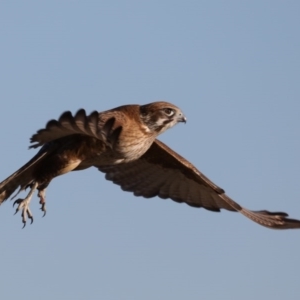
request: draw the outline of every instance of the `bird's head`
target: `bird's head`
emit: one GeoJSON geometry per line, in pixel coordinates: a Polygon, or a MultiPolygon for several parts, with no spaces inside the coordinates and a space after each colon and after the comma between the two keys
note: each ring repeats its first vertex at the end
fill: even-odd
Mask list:
{"type": "Polygon", "coordinates": [[[177,124],[178,122],[182,122],[186,123],[186,118],[180,109],[174,105],[170,103],[164,102],[155,102],[140,106],[140,117],[144,125],[146,126],[147,130],[153,133],[160,134],[177,124]]]}

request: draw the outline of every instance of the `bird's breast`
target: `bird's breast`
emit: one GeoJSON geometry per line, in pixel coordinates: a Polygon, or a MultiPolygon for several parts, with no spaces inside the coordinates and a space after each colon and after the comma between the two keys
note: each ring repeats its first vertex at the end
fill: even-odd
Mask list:
{"type": "Polygon", "coordinates": [[[142,133],[138,133],[133,131],[130,131],[120,135],[119,139],[117,142],[114,146],[114,151],[117,155],[118,157],[123,158],[123,162],[127,162],[138,159],[140,157],[147,151],[153,142],[154,141],[154,137],[150,137],[142,133]]]}

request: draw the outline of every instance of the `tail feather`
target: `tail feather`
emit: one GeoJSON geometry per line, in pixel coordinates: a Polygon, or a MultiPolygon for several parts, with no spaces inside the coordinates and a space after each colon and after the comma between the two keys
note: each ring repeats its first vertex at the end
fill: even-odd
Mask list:
{"type": "Polygon", "coordinates": [[[19,188],[19,191],[23,190],[34,181],[33,172],[37,163],[47,154],[47,151],[42,148],[34,157],[18,170],[11,175],[3,181],[0,184],[0,205],[6,200],[19,188]]]}

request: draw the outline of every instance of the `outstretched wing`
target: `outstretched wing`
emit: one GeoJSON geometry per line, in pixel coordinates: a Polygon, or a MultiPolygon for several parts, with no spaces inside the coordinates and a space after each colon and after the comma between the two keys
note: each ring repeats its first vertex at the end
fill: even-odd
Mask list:
{"type": "Polygon", "coordinates": [[[32,148],[36,148],[57,139],[76,134],[85,135],[96,138],[105,142],[108,144],[113,143],[116,141],[122,129],[121,123],[118,119],[123,112],[114,113],[113,111],[102,113],[95,111],[88,115],[86,113],[84,109],[81,109],[73,116],[71,112],[67,111],[62,114],[58,120],[51,120],[47,123],[45,128],[39,130],[31,137],[30,142],[35,143],[29,147],[32,148]]]}
{"type": "Polygon", "coordinates": [[[94,166],[106,174],[106,178],[121,186],[123,190],[132,192],[137,196],[142,196],[148,198],[156,196],[165,199],[170,198],[176,202],[185,203],[194,207],[201,207],[213,211],[220,211],[220,209],[225,209],[231,211],[238,211],[255,222],[266,227],[277,229],[300,228],[300,221],[287,218],[287,214],[282,212],[256,211],[252,211],[242,207],[226,195],[223,189],[216,185],[200,172],[189,162],[164,144],[160,140],[155,140],[149,150],[139,159],[129,163],[107,166],[94,166]]]}
{"type": "Polygon", "coordinates": [[[89,115],[87,115],[84,109],[81,109],[73,116],[71,112],[67,111],[62,114],[58,120],[51,120],[47,123],[45,128],[37,131],[37,133],[32,136],[30,141],[35,144],[31,145],[30,148],[35,148],[52,141],[72,134],[83,134],[95,137],[98,137],[99,133],[98,130],[99,114],[96,110],[89,115]]]}

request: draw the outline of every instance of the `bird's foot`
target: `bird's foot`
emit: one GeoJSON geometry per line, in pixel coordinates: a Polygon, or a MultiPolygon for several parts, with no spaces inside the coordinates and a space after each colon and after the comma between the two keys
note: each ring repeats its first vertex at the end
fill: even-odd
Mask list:
{"type": "Polygon", "coordinates": [[[44,190],[40,190],[38,194],[38,196],[40,199],[39,204],[40,202],[41,206],[40,208],[44,214],[43,213],[43,218],[46,214],[46,198],[45,200],[46,193],[46,189],[42,189],[44,190]]]}
{"type": "Polygon", "coordinates": [[[31,188],[30,192],[28,194],[25,199],[22,199],[20,198],[14,201],[13,206],[14,208],[15,204],[19,204],[18,205],[16,209],[15,214],[22,210],[22,212],[21,217],[22,215],[23,229],[26,225],[27,218],[31,220],[31,225],[33,222],[33,215],[30,210],[29,205],[34,192],[36,189],[38,185],[36,182],[31,188]]]}
{"type": "Polygon", "coordinates": [[[19,204],[18,205],[16,209],[15,214],[19,211],[22,210],[22,212],[21,217],[22,215],[23,229],[26,225],[27,218],[30,219],[32,225],[33,221],[33,216],[31,212],[29,206],[30,200],[31,199],[27,197],[24,199],[18,199],[14,201],[13,206],[14,208],[15,204],[19,204]]]}

